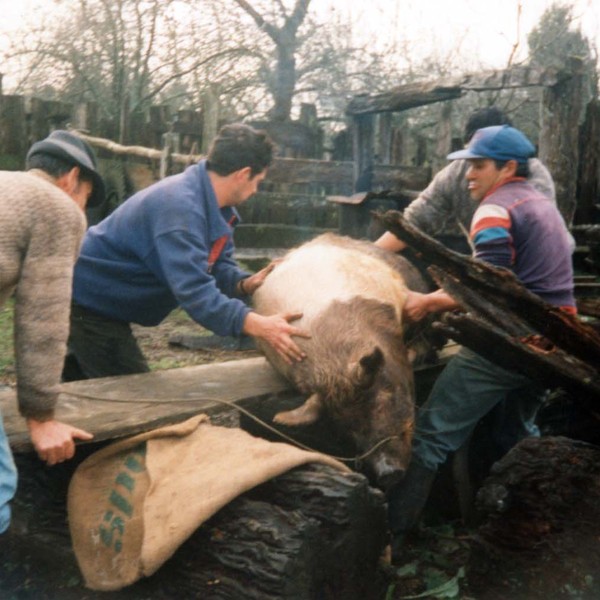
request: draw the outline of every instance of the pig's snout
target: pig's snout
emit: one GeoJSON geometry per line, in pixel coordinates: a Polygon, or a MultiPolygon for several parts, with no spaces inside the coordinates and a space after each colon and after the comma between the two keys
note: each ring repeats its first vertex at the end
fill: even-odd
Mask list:
{"type": "Polygon", "coordinates": [[[380,488],[386,491],[400,482],[403,478],[406,471],[405,467],[399,465],[397,461],[390,461],[388,457],[384,456],[380,456],[373,465],[377,484],[380,488]]]}

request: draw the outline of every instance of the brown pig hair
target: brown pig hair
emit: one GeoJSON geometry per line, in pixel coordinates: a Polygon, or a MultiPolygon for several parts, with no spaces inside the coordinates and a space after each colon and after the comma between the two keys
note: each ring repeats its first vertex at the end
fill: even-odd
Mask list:
{"type": "Polygon", "coordinates": [[[334,302],[314,324],[312,336],[314,341],[312,360],[314,390],[320,393],[321,397],[331,399],[326,405],[333,408],[333,412],[337,414],[336,406],[343,407],[344,419],[359,419],[362,409],[361,403],[356,401],[362,394],[357,394],[356,381],[350,377],[350,363],[355,362],[379,348],[383,354],[386,364],[382,364],[380,368],[399,368],[406,354],[401,328],[394,307],[376,300],[358,297],[345,302],[334,302]],[[328,344],[340,350],[332,356],[321,356],[318,350],[318,339],[325,336],[339,339],[338,343],[328,344]],[[357,347],[348,347],[350,340],[362,340],[357,347]],[[333,389],[337,393],[335,398],[331,396],[333,389]],[[367,318],[359,318],[365,314],[367,318]],[[389,365],[390,361],[397,364],[389,365]]]}

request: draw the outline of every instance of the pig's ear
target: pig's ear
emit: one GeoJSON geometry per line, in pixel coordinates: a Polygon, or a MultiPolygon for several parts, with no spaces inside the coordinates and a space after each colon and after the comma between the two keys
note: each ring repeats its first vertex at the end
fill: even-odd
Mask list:
{"type": "Polygon", "coordinates": [[[383,366],[384,362],[384,357],[380,348],[376,346],[370,354],[363,355],[358,362],[351,365],[350,372],[350,376],[355,385],[362,388],[368,388],[373,384],[377,375],[383,366]]]}

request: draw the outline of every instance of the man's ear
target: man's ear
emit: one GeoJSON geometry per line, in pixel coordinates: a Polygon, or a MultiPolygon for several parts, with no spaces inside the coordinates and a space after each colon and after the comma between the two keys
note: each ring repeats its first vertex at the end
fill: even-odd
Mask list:
{"type": "Polygon", "coordinates": [[[509,178],[514,177],[518,168],[518,163],[516,160],[512,159],[506,162],[502,170],[506,172],[505,173],[506,177],[509,178]]]}
{"type": "Polygon", "coordinates": [[[56,185],[66,193],[70,195],[74,189],[76,189],[79,180],[80,170],[79,166],[74,166],[71,170],[65,173],[56,179],[56,185]]]}
{"type": "Polygon", "coordinates": [[[252,170],[250,166],[247,166],[242,168],[235,172],[236,178],[240,181],[244,182],[250,180],[252,176],[252,170]]]}

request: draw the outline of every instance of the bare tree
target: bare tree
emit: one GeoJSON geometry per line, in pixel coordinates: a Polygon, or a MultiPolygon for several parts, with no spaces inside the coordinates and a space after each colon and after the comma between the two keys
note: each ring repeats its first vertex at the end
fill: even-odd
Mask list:
{"type": "Polygon", "coordinates": [[[299,45],[298,31],[306,16],[311,0],[295,0],[293,8],[289,13],[283,3],[278,0],[270,6],[278,11],[277,17],[283,22],[279,27],[267,20],[264,14],[260,14],[247,0],[234,0],[236,4],[252,17],[259,29],[267,35],[275,45],[276,61],[273,78],[266,81],[273,96],[274,104],[268,116],[274,121],[285,121],[290,119],[291,112],[297,77],[296,70],[296,55],[299,45]]]}
{"type": "Polygon", "coordinates": [[[246,49],[233,44],[222,45],[204,24],[190,19],[186,24],[186,30],[195,43],[187,43],[180,34],[182,17],[175,12],[182,5],[172,0],[77,0],[68,4],[70,9],[49,27],[50,19],[46,20],[43,28],[32,31],[11,49],[7,58],[21,57],[26,59],[27,69],[22,75],[15,91],[20,94],[43,90],[59,99],[75,102],[92,101],[98,105],[102,118],[114,124],[114,138],[122,142],[126,139],[126,124],[130,115],[143,110],[170,90],[179,95],[189,94],[191,75],[210,65],[216,70],[233,56],[239,57],[247,53],[246,49]]]}

